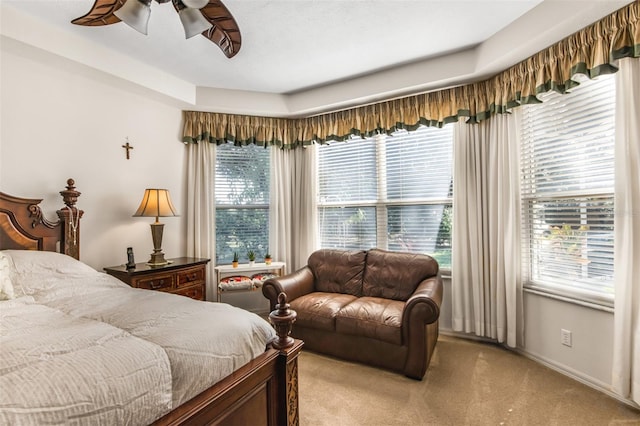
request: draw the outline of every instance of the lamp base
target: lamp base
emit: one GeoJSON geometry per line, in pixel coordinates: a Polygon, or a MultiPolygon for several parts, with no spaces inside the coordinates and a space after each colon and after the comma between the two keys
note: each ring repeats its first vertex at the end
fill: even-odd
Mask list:
{"type": "Polygon", "coordinates": [[[147,263],[147,265],[152,266],[160,266],[165,265],[169,263],[164,257],[164,253],[162,251],[161,246],[163,231],[164,224],[157,222],[151,224],[151,229],[154,249],[150,259],[147,263]]]}
{"type": "Polygon", "coordinates": [[[164,253],[162,252],[155,252],[151,254],[151,258],[150,259],[147,263],[147,265],[152,266],[157,266],[166,265],[171,263],[164,258],[164,253]]]}

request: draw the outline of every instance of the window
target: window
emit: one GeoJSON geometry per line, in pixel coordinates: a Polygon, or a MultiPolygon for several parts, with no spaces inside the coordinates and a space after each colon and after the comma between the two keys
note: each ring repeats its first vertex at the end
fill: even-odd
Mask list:
{"type": "Polygon", "coordinates": [[[241,259],[246,258],[248,249],[265,254],[268,247],[269,229],[269,189],[270,163],[269,150],[255,145],[235,146],[229,143],[217,147],[216,154],[215,189],[216,217],[216,264],[231,263],[235,251],[241,259]]]}
{"type": "Polygon", "coordinates": [[[451,263],[452,177],[452,157],[453,125],[442,128],[421,127],[415,131],[398,131],[389,136],[382,135],[364,139],[354,138],[347,142],[339,142],[319,147],[318,176],[319,209],[318,214],[320,242],[322,248],[365,249],[376,247],[392,250],[426,253],[435,257],[443,268],[449,268],[451,263]]]}
{"type": "Polygon", "coordinates": [[[581,298],[611,299],[613,295],[613,254],[615,99],[614,76],[602,76],[596,80],[582,82],[571,94],[561,95],[552,92],[543,96],[544,103],[523,107],[522,184],[523,214],[523,269],[529,285],[542,287],[581,298]]]}

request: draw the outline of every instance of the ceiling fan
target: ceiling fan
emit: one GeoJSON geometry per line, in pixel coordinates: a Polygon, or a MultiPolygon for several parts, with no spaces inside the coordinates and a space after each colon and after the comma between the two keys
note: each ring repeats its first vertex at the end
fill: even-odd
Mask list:
{"type": "MultiPolygon", "coordinates": [[[[241,46],[241,36],[238,25],[232,15],[220,0],[154,0],[159,4],[171,2],[179,16],[184,28],[186,39],[201,34],[219,47],[227,57],[231,58],[237,54],[241,46]]],[[[100,26],[113,24],[122,21],[143,34],[147,34],[147,25],[150,14],[150,7],[152,0],[96,0],[89,13],[70,21],[74,24],[85,26],[100,26]]]]}

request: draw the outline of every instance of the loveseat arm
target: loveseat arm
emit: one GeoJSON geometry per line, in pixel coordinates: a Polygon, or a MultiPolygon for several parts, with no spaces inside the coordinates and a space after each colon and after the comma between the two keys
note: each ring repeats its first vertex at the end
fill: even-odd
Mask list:
{"type": "Polygon", "coordinates": [[[443,292],[443,284],[440,274],[422,281],[412,295],[405,303],[402,320],[402,335],[404,344],[409,346],[404,368],[405,375],[413,379],[421,380],[425,373],[430,360],[438,338],[438,321],[443,292]]]}
{"type": "Polygon", "coordinates": [[[403,311],[402,326],[405,333],[413,326],[413,324],[423,326],[437,321],[439,317],[443,293],[443,285],[441,277],[439,273],[438,275],[422,281],[406,302],[403,311]]]}
{"type": "Polygon", "coordinates": [[[270,310],[274,310],[275,306],[278,302],[277,297],[282,292],[286,292],[289,303],[299,297],[314,291],[314,283],[315,279],[310,267],[306,266],[290,274],[268,279],[263,283],[262,290],[263,295],[270,301],[270,310]]]}

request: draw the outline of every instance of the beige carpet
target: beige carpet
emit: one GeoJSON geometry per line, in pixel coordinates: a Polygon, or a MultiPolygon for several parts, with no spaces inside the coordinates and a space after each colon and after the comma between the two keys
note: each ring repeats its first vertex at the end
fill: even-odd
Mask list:
{"type": "Polygon", "coordinates": [[[434,356],[423,381],[418,382],[397,374],[304,351],[299,360],[300,422],[302,426],[323,425],[590,425],[640,425],[640,412],[620,402],[535,362],[498,346],[440,335],[434,356]]]}

